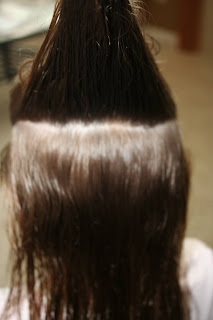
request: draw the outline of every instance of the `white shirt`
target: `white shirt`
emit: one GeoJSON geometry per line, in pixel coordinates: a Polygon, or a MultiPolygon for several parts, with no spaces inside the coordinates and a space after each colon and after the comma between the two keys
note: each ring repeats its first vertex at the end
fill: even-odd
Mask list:
{"type": "MultiPolygon", "coordinates": [[[[191,315],[189,320],[213,320],[213,251],[201,241],[194,239],[186,238],[184,242],[181,263],[181,277],[180,282],[183,288],[189,291],[189,304],[191,315]]],[[[19,319],[17,315],[13,315],[10,320],[29,320],[28,304],[26,300],[22,303],[21,315],[21,319],[19,319]]],[[[2,313],[9,289],[0,289],[0,314],[2,313]]]]}
{"type": "Polygon", "coordinates": [[[191,313],[190,320],[213,320],[213,251],[201,241],[196,239],[192,239],[188,238],[184,242],[182,254],[181,269],[181,277],[180,281],[183,287],[189,290],[189,297],[190,309],[191,313]]]}

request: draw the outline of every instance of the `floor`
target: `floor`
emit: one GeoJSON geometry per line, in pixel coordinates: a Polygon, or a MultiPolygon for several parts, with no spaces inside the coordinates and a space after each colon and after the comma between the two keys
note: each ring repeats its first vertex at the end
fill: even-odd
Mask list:
{"type": "MultiPolygon", "coordinates": [[[[213,78],[213,58],[199,54],[193,54],[180,52],[174,45],[170,46],[163,43],[161,46],[161,52],[156,57],[158,64],[170,86],[178,106],[179,122],[181,128],[186,149],[191,160],[192,174],[192,182],[188,214],[188,221],[187,236],[196,237],[204,241],[213,247],[213,205],[212,188],[213,158],[212,137],[213,111],[212,107],[213,103],[213,92],[212,88],[213,78]]],[[[6,229],[7,213],[6,208],[5,197],[1,192],[0,197],[0,254],[1,258],[0,263],[0,287],[8,285],[8,258],[9,246],[6,235],[6,229]]],[[[0,84],[0,150],[9,141],[11,127],[9,122],[8,105],[9,100],[8,96],[11,85],[5,82],[0,84]]],[[[29,42],[24,44],[30,46],[29,42]]]]}

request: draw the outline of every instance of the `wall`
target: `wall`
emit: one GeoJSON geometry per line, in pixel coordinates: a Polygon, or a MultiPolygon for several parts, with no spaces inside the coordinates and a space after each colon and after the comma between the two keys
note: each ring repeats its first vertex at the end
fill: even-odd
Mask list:
{"type": "Polygon", "coordinates": [[[144,0],[148,8],[150,15],[148,19],[151,24],[165,28],[169,30],[178,31],[182,32],[182,36],[181,41],[185,43],[180,46],[186,48],[193,50],[196,50],[197,48],[206,54],[213,54],[213,1],[211,0],[189,0],[144,0]],[[198,21],[197,29],[193,26],[193,22],[198,21]],[[199,14],[201,14],[201,19],[199,19],[199,14]],[[191,19],[190,21],[188,17],[190,15],[191,19]],[[181,31],[181,25],[184,28],[181,31]],[[190,10],[192,10],[192,14],[190,14],[190,10]]]}
{"type": "Polygon", "coordinates": [[[202,22],[201,41],[201,45],[203,52],[209,54],[213,55],[213,1],[211,0],[204,0],[204,6],[202,22]]]}
{"type": "Polygon", "coordinates": [[[171,30],[177,30],[178,28],[178,14],[179,0],[144,0],[150,13],[150,17],[149,15],[148,20],[151,24],[157,25],[171,30]]]}

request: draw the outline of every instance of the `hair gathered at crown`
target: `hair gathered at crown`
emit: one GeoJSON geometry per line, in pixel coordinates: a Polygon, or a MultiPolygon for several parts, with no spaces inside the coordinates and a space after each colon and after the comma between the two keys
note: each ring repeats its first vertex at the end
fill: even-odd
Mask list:
{"type": "MultiPolygon", "coordinates": [[[[173,119],[176,115],[175,106],[167,85],[162,77],[145,41],[141,32],[138,16],[143,14],[142,10],[133,11],[134,1],[125,0],[121,1],[73,0],[58,0],[52,21],[43,43],[28,72],[22,76],[22,82],[14,94],[14,98],[11,102],[11,117],[13,122],[23,119],[36,120],[45,120],[66,122],[70,119],[84,120],[114,118],[151,123],[173,119]]],[[[137,1],[137,8],[141,2],[137,1]]]]}

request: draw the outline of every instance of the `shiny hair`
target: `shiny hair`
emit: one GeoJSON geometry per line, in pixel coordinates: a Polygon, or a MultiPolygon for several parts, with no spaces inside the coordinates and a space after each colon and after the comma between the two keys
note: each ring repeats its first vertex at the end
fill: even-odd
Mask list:
{"type": "Polygon", "coordinates": [[[13,90],[11,102],[12,138],[5,156],[3,175],[7,185],[11,208],[11,235],[14,258],[10,292],[4,315],[5,320],[11,311],[20,307],[25,283],[31,320],[47,319],[54,320],[118,320],[150,320],[188,320],[188,308],[186,296],[180,286],[180,257],[185,229],[189,182],[189,172],[176,119],[176,109],[168,88],[159,72],[141,32],[140,19],[135,13],[135,1],[61,0],[57,4],[49,31],[30,69],[22,75],[20,84],[13,90]]]}

